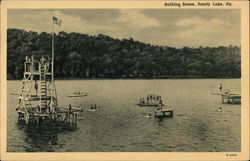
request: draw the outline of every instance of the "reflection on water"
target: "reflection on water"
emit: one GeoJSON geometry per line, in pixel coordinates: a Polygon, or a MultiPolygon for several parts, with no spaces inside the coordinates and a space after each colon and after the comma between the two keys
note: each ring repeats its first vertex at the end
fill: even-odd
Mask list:
{"type": "Polygon", "coordinates": [[[65,133],[70,134],[71,132],[75,132],[77,129],[73,127],[65,126],[49,126],[45,125],[39,126],[27,126],[22,123],[17,123],[17,125],[18,129],[24,131],[26,137],[24,139],[26,144],[25,151],[28,152],[38,152],[40,151],[53,152],[55,151],[54,148],[58,148],[63,147],[64,143],[60,142],[58,142],[58,134],[62,134],[65,133]]]}
{"type": "Polygon", "coordinates": [[[215,79],[185,79],[183,80],[88,80],[66,81],[56,81],[58,96],[58,101],[61,106],[76,105],[83,107],[83,112],[78,115],[78,123],[76,128],[61,127],[57,126],[50,127],[46,126],[40,127],[35,126],[29,127],[23,125],[17,124],[17,117],[15,109],[18,98],[14,95],[10,95],[10,93],[17,93],[22,81],[8,81],[8,122],[7,151],[12,152],[96,152],[115,152],[117,151],[126,152],[205,152],[240,151],[240,122],[241,114],[240,105],[233,105],[221,104],[221,98],[210,94],[217,91],[221,82],[225,88],[230,86],[231,92],[240,93],[240,79],[225,79],[221,80],[215,79]],[[154,107],[140,107],[134,104],[137,99],[151,93],[161,95],[166,105],[174,109],[174,118],[160,119],[149,116],[154,114],[154,107]],[[76,90],[84,92],[88,92],[88,97],[78,98],[70,98],[65,96],[70,93],[76,90]],[[100,105],[101,109],[97,111],[89,111],[90,104],[94,103],[100,105]],[[217,112],[218,107],[222,107],[223,112],[217,112]]]}

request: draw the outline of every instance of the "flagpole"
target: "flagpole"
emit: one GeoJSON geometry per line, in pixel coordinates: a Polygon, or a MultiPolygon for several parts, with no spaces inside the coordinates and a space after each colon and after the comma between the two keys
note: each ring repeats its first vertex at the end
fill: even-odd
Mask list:
{"type": "Polygon", "coordinates": [[[53,92],[52,90],[54,90],[54,20],[52,16],[52,57],[51,72],[51,82],[52,80],[51,84],[52,82],[51,86],[52,84],[51,88],[52,87],[51,92],[51,102],[50,100],[51,104],[50,102],[51,108],[51,109],[54,113],[55,111],[53,108],[53,101],[54,101],[53,97],[54,91],[53,92]]]}
{"type": "Polygon", "coordinates": [[[54,21],[52,16],[52,68],[51,73],[52,71],[52,81],[54,84],[54,21]]]}

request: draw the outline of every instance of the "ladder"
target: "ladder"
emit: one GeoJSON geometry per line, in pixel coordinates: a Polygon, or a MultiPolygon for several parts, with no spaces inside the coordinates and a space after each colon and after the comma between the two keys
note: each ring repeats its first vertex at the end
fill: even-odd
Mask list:
{"type": "Polygon", "coordinates": [[[45,64],[42,64],[41,62],[40,67],[40,103],[41,111],[42,113],[46,111],[45,110],[47,107],[47,90],[46,81],[46,77],[45,64]]]}

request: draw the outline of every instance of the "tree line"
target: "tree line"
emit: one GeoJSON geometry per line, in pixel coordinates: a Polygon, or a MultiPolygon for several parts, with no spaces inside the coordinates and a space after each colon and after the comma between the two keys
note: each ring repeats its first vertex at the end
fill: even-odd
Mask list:
{"type": "MultiPolygon", "coordinates": [[[[188,47],[178,48],[154,45],[134,40],[133,38],[125,39],[116,39],[106,35],[100,34],[95,36],[86,34],[76,33],[67,33],[62,31],[55,35],[55,77],[60,79],[79,78],[109,78],[113,79],[118,78],[197,78],[201,77],[210,78],[224,77],[239,78],[241,74],[241,50],[239,46],[202,47],[194,48],[188,47]]],[[[8,29],[7,34],[7,74],[8,79],[22,79],[23,75],[25,57],[34,55],[37,59],[44,55],[51,55],[51,34],[44,32],[39,33],[17,29],[8,29]]]]}

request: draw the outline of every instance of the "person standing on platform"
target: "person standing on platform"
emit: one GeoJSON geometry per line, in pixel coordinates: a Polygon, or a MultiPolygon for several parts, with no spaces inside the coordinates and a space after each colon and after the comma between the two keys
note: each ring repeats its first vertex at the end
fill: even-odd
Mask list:
{"type": "Polygon", "coordinates": [[[36,96],[37,96],[38,85],[37,80],[35,80],[35,84],[36,96]]]}
{"type": "Polygon", "coordinates": [[[219,88],[220,92],[222,92],[223,87],[221,83],[219,88]]]}

